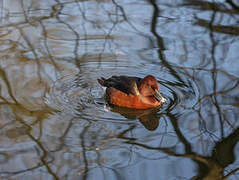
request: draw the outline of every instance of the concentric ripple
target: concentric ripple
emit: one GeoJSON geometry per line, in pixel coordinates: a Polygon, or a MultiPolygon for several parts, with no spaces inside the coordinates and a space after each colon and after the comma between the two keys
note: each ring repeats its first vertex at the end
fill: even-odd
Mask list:
{"type": "Polygon", "coordinates": [[[89,84],[82,79],[77,75],[69,75],[61,78],[57,80],[56,81],[51,88],[51,89],[50,93],[46,96],[46,103],[60,111],[64,111],[73,114],[77,113],[80,110],[82,110],[93,103],[93,98],[90,92],[90,89],[89,84]]]}
{"type": "MultiPolygon", "coordinates": [[[[124,122],[126,117],[127,123],[132,122],[132,119],[137,119],[140,115],[135,114],[136,110],[133,110],[133,117],[131,112],[127,111],[122,113],[122,110],[119,111],[114,108],[110,107],[104,99],[104,91],[102,87],[98,84],[97,79],[100,75],[107,78],[110,77],[100,72],[93,72],[96,74],[91,74],[91,77],[88,77],[81,74],[65,76],[57,80],[52,87],[50,92],[46,98],[47,104],[55,108],[60,111],[63,111],[74,116],[79,116],[84,119],[87,120],[105,121],[124,122]],[[128,112],[129,116],[127,116],[128,112]]],[[[155,76],[159,83],[159,89],[161,93],[167,100],[167,102],[163,104],[163,106],[158,109],[158,114],[163,114],[173,110],[181,107],[185,108],[189,108],[193,106],[197,102],[198,96],[198,92],[197,87],[194,81],[188,78],[188,79],[183,76],[182,75],[180,81],[176,79],[166,70],[163,72],[159,73],[156,71],[151,71],[151,74],[155,76]]],[[[140,72],[140,74],[136,74],[136,76],[143,77],[148,74],[140,72]]],[[[106,72],[114,71],[110,67],[106,72]]],[[[115,74],[112,72],[110,76],[115,74]]],[[[119,72],[118,74],[124,74],[119,72]]],[[[180,75],[179,71],[178,73],[179,77],[180,75]]]]}

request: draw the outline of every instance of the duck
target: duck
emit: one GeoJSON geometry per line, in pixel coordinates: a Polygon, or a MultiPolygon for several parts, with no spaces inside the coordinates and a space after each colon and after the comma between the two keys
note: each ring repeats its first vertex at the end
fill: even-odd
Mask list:
{"type": "Polygon", "coordinates": [[[160,93],[158,83],[156,79],[153,75],[148,75],[143,78],[138,77],[119,75],[121,76],[115,76],[115,75],[107,79],[103,77],[97,79],[99,84],[104,87],[106,87],[106,92],[105,90],[106,98],[107,102],[111,105],[114,105],[127,108],[136,109],[143,109],[156,108],[161,106],[166,100],[160,93]]]}

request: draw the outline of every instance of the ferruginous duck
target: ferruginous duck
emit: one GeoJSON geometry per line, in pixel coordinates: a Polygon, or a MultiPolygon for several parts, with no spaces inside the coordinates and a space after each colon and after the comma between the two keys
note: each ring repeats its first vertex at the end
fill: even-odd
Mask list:
{"type": "Polygon", "coordinates": [[[111,78],[107,79],[101,77],[98,81],[102,86],[107,87],[106,90],[106,98],[109,104],[111,104],[123,107],[137,109],[146,109],[158,107],[162,105],[162,103],[166,102],[166,100],[159,92],[158,83],[155,77],[151,75],[147,75],[146,77],[142,78],[137,77],[121,76],[112,76],[111,78]]]}

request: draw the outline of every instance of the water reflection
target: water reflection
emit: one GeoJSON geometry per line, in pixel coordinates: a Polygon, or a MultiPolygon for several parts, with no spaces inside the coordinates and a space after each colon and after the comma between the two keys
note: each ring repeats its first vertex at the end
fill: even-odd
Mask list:
{"type": "Polygon", "coordinates": [[[67,1],[51,0],[47,1],[3,0],[0,4],[0,159],[0,175],[1,179],[67,179],[211,179],[238,179],[239,164],[238,159],[238,86],[239,82],[238,65],[238,22],[239,4],[235,1],[203,1],[197,0],[159,1],[67,1]],[[116,107],[109,107],[103,97],[103,91],[96,81],[99,76],[108,77],[115,74],[143,77],[148,74],[154,75],[160,83],[160,91],[167,99],[167,103],[161,109],[137,111],[116,107]]]}
{"type": "Polygon", "coordinates": [[[114,107],[110,109],[113,112],[115,112],[120,114],[128,119],[139,119],[139,120],[145,128],[151,131],[155,130],[158,127],[159,123],[159,119],[157,113],[158,110],[157,109],[139,110],[130,109],[119,107],[114,106],[114,107]]]}
{"type": "Polygon", "coordinates": [[[218,142],[217,142],[209,156],[202,156],[193,152],[190,144],[183,135],[180,131],[176,124],[174,124],[175,131],[178,137],[183,144],[186,152],[183,154],[177,153],[173,148],[173,147],[168,148],[158,147],[147,146],[147,145],[139,143],[136,143],[132,141],[131,141],[127,143],[132,144],[146,149],[160,151],[170,156],[191,158],[189,159],[191,159],[197,163],[199,169],[196,176],[192,177],[192,179],[225,179],[232,175],[234,173],[239,170],[239,168],[238,168],[231,170],[224,175],[224,168],[225,168],[229,165],[235,161],[234,148],[239,139],[238,129],[237,129],[231,134],[227,137],[218,142]]]}

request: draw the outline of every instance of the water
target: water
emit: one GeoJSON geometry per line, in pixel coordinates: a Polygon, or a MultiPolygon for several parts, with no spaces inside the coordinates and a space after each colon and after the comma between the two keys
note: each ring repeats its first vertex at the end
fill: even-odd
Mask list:
{"type": "Polygon", "coordinates": [[[41,1],[31,0],[2,0],[0,4],[0,143],[0,179],[28,180],[33,179],[100,179],[120,180],[127,179],[173,180],[190,179],[239,179],[238,143],[239,137],[238,119],[239,113],[238,103],[239,65],[239,5],[237,1],[193,1],[187,0],[171,1],[73,1],[45,0],[41,1]],[[133,110],[109,106],[104,98],[104,91],[97,82],[98,77],[109,77],[113,75],[129,75],[143,77],[149,74],[154,75],[160,84],[158,88],[167,101],[161,108],[146,110],[133,110]]]}

